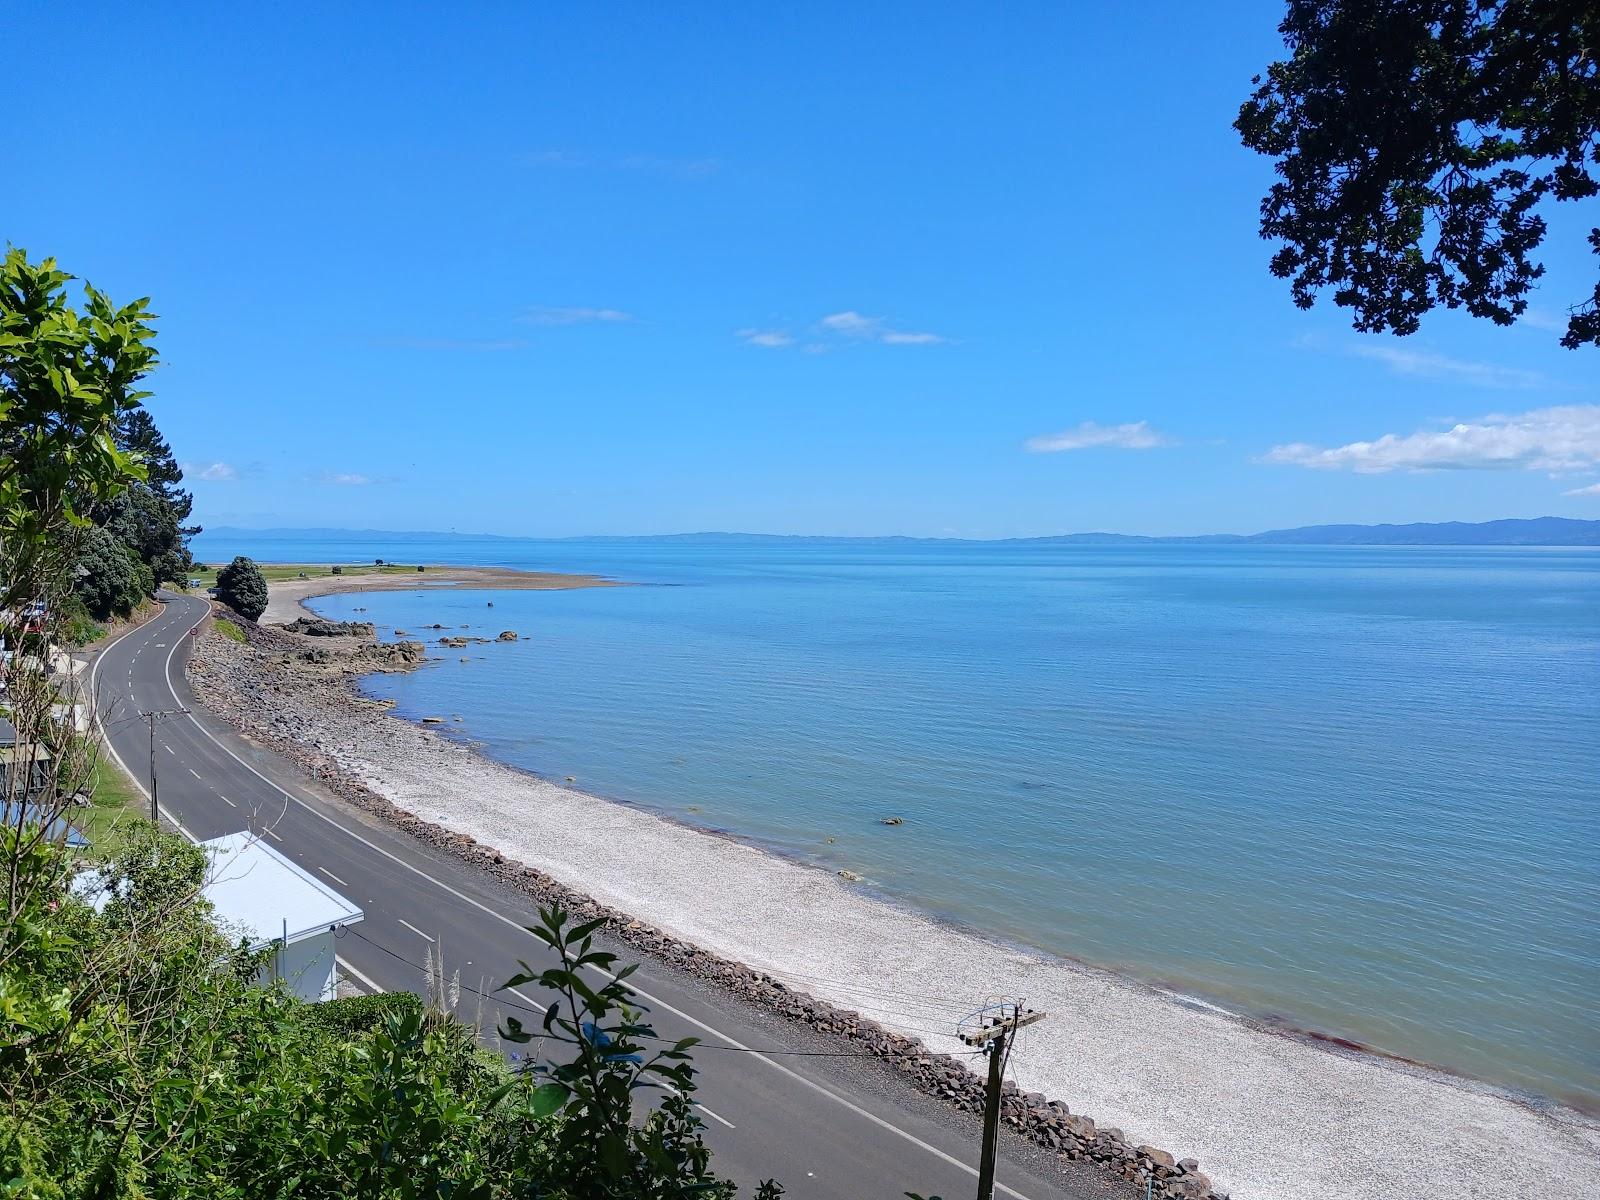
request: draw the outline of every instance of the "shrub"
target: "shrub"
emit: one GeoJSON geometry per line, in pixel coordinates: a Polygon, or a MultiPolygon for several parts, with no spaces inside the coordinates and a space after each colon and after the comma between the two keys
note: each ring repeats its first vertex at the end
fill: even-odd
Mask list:
{"type": "Polygon", "coordinates": [[[153,578],[147,566],[132,556],[116,538],[103,529],[92,527],[82,532],[76,564],[77,574],[73,585],[88,614],[97,619],[128,615],[153,588],[153,578]]]}
{"type": "Polygon", "coordinates": [[[234,610],[252,621],[257,620],[266,609],[268,601],[268,590],[264,576],[255,562],[247,557],[238,556],[219,571],[217,578],[218,598],[234,610]]]}
{"type": "Polygon", "coordinates": [[[351,997],[318,1004],[307,1010],[307,1018],[310,1023],[342,1038],[347,1038],[370,1032],[380,1027],[391,1015],[400,1020],[412,1012],[422,1014],[422,1001],[415,993],[399,992],[351,997]]]}

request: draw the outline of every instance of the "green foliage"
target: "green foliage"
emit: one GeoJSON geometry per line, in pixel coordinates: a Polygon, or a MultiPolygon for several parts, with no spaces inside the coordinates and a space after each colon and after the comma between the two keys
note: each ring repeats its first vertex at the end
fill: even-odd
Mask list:
{"type": "Polygon", "coordinates": [[[268,601],[268,591],[265,579],[256,563],[248,557],[237,556],[217,573],[218,598],[237,612],[251,620],[257,620],[266,609],[268,601]]]}
{"type": "MultiPolygon", "coordinates": [[[[1262,203],[1261,236],[1284,243],[1271,260],[1272,273],[1290,280],[1295,303],[1308,309],[1320,290],[1331,287],[1336,304],[1353,309],[1357,330],[1411,334],[1424,313],[1440,305],[1509,325],[1526,311],[1528,293],[1545,268],[1534,257],[1547,234],[1542,202],[1585,200],[1600,193],[1600,9],[1590,0],[1292,0],[1280,29],[1291,57],[1271,65],[1235,123],[1245,145],[1275,158],[1278,178],[1262,203]]],[[[1600,288],[1570,311],[1563,346],[1600,345],[1600,288]]],[[[1600,256],[1600,227],[1587,235],[1591,249],[1600,256]]]]}
{"type": "Polygon", "coordinates": [[[154,588],[154,581],[148,567],[135,557],[109,532],[96,526],[79,533],[74,592],[88,614],[95,619],[102,620],[115,616],[127,616],[154,588]]]}
{"type": "Polygon", "coordinates": [[[306,1014],[310,1023],[331,1033],[343,1037],[372,1032],[392,1017],[404,1019],[413,1014],[420,1016],[423,1012],[422,999],[413,993],[399,992],[349,997],[313,1006],[306,1014]]]}
{"type": "Polygon", "coordinates": [[[215,628],[219,635],[229,640],[241,643],[246,642],[246,636],[241,628],[235,623],[224,618],[219,618],[215,623],[215,628]]]}
{"type": "MultiPolygon", "coordinates": [[[[595,949],[592,938],[603,919],[568,927],[568,913],[558,908],[541,911],[541,923],[529,930],[556,953],[558,964],[538,972],[526,965],[504,987],[533,982],[559,998],[543,1014],[543,1037],[577,1047],[572,1060],[558,1065],[535,1064],[533,1075],[546,1081],[523,1098],[533,1116],[562,1115],[553,1146],[558,1173],[576,1195],[624,1200],[728,1194],[731,1188],[714,1177],[692,1098],[697,1085],[688,1051],[698,1038],[668,1042],[655,1035],[625,982],[637,964],[616,969],[616,955],[595,949]],[[642,1123],[634,1123],[634,1096],[645,1089],[666,1093],[642,1123]],[[588,977],[598,974],[608,981],[594,987],[588,977]]],[[[505,1041],[524,1044],[534,1037],[514,1017],[500,1033],[505,1041]]],[[[770,1181],[760,1195],[780,1194],[770,1181]]]]}
{"type": "MultiPolygon", "coordinates": [[[[478,1047],[473,1029],[425,1009],[415,995],[379,996],[315,1006],[257,982],[262,957],[229,946],[211,926],[199,892],[207,862],[197,847],[140,824],[97,863],[94,890],[104,901],[99,912],[69,888],[70,858],[49,841],[25,848],[0,829],[0,860],[22,902],[0,932],[0,1194],[39,1200],[251,1200],[265,1196],[386,1200],[687,1200],[688,1196],[729,1200],[734,1188],[713,1175],[691,1101],[695,1081],[685,1041],[646,1051],[655,1039],[621,977],[596,989],[583,976],[615,965],[589,942],[592,925],[570,928],[561,912],[547,913],[536,933],[557,952],[558,966],[536,975],[561,997],[541,1042],[573,1052],[572,1062],[508,1064],[478,1047]],[[666,1085],[673,1090],[647,1115],[633,1111],[636,1094],[666,1085]]],[[[768,1183],[757,1200],[775,1200],[782,1190],[768,1183]]]]}
{"type": "Polygon", "coordinates": [[[74,592],[64,596],[58,606],[58,640],[67,646],[82,646],[94,641],[103,635],[104,630],[95,622],[81,596],[74,592]]]}
{"type": "Polygon", "coordinates": [[[148,395],[136,386],[156,362],[147,300],[117,308],[105,294],[85,284],[82,312],[68,303],[66,289],[72,278],[48,258],[31,264],[22,250],[9,247],[0,266],[0,590],[0,608],[44,596],[51,581],[62,581],[72,551],[65,529],[85,525],[94,506],[111,500],[144,472],[115,442],[116,423],[148,395]]]}

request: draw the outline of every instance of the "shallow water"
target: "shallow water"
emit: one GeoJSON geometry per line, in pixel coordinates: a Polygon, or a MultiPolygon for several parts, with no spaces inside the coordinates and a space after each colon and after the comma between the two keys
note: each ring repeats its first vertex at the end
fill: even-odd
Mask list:
{"type": "Polygon", "coordinates": [[[367,682],[408,716],[462,714],[464,731],[504,761],[862,875],[898,898],[996,936],[1083,959],[1511,1086],[1586,1104],[1600,1103],[1600,1042],[1594,1032],[1600,963],[1600,554],[1579,550],[1141,546],[1041,548],[815,544],[723,546],[625,542],[245,543],[196,550],[297,562],[387,557],[595,571],[655,586],[540,593],[381,593],[320,598],[317,611],[419,633],[435,621],[481,637],[515,628],[523,640],[447,652],[431,669],[367,682]]]}

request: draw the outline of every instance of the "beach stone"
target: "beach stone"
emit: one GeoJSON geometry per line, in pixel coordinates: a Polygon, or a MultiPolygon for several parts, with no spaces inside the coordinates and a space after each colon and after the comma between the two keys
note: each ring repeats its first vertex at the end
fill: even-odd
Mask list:
{"type": "Polygon", "coordinates": [[[898,826],[904,823],[903,818],[898,816],[891,816],[881,820],[881,824],[888,826],[898,826]]]}
{"type": "Polygon", "coordinates": [[[516,642],[519,636],[515,631],[509,630],[501,632],[496,639],[499,642],[516,642]]]}
{"type": "Polygon", "coordinates": [[[421,718],[421,724],[429,725],[444,724],[444,718],[435,716],[428,716],[421,718]]]}
{"type": "Polygon", "coordinates": [[[1176,1161],[1170,1153],[1148,1145],[1142,1145],[1137,1148],[1139,1153],[1149,1159],[1157,1166],[1171,1169],[1177,1165],[1176,1161]]]}

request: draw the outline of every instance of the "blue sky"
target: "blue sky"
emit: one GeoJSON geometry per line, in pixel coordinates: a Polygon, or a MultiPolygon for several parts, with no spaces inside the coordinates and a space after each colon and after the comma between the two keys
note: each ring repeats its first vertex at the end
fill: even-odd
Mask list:
{"type": "Polygon", "coordinates": [[[1599,515],[1600,375],[1596,351],[1563,352],[1550,325],[1593,284],[1580,211],[1557,216],[1534,322],[1508,330],[1443,313],[1408,340],[1357,336],[1331,303],[1302,314],[1268,271],[1255,217],[1270,165],[1240,147],[1229,125],[1254,73],[1280,52],[1280,4],[1054,5],[553,6],[519,5],[39,6],[6,10],[10,177],[0,196],[0,235],[123,297],[150,294],[162,319],[154,415],[186,465],[206,524],[442,529],[537,535],[705,530],[1000,537],[1098,529],[1150,533],[1241,532],[1306,523],[1599,515]]]}

